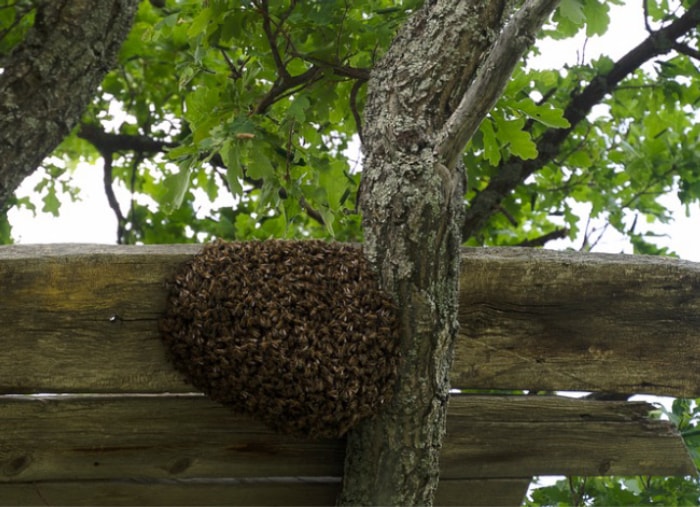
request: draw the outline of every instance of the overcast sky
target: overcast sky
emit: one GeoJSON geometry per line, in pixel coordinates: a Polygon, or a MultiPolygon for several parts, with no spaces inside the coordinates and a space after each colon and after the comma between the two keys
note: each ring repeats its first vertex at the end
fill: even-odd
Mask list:
{"type": "MultiPolygon", "coordinates": [[[[61,216],[57,218],[40,212],[34,217],[28,212],[11,211],[10,218],[13,228],[13,236],[18,243],[51,243],[80,242],[114,244],[116,237],[116,220],[108,204],[103,190],[101,165],[94,166],[80,165],[72,175],[73,181],[81,190],[80,201],[76,203],[67,202],[67,195],[62,200],[61,216]]],[[[587,41],[584,52],[584,38],[540,44],[542,55],[535,61],[535,65],[547,68],[560,67],[567,63],[573,65],[583,57],[587,61],[603,52],[617,59],[646,37],[642,14],[642,0],[627,0],[626,5],[613,7],[611,30],[602,38],[593,38],[587,41]]],[[[655,225],[653,230],[666,234],[665,238],[659,238],[657,242],[674,250],[684,259],[700,261],[700,236],[697,232],[700,215],[700,206],[693,205],[690,218],[686,216],[674,194],[663,198],[664,205],[674,210],[674,222],[667,225],[655,225]]],[[[607,232],[594,251],[631,253],[631,246],[623,242],[612,232],[607,232]]],[[[21,196],[30,194],[32,189],[41,178],[41,171],[37,171],[32,177],[28,178],[19,190],[21,196]]],[[[549,242],[548,248],[580,247],[581,238],[574,242],[563,241],[549,242]]]]}

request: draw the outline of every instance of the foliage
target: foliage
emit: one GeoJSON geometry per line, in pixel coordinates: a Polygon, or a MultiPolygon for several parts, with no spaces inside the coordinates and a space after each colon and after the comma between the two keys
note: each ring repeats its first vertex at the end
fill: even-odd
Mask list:
{"type": "MultiPolygon", "coordinates": [[[[123,47],[120,66],[105,79],[101,92],[83,122],[104,127],[106,131],[133,136],[141,135],[166,144],[158,155],[140,152],[114,153],[112,176],[115,186],[125,187],[132,196],[128,211],[114,209],[123,224],[120,242],[158,242],[253,237],[334,237],[339,240],[356,241],[362,237],[354,202],[359,183],[358,165],[345,155],[356,129],[362,105],[361,85],[366,81],[369,68],[389,43],[397,27],[416,2],[373,2],[371,8],[356,8],[343,1],[306,2],[287,6],[286,2],[240,1],[209,1],[204,8],[200,1],[179,1],[162,10],[143,2],[134,29],[123,47]]],[[[58,155],[72,157],[69,139],[58,155]]],[[[102,152],[110,146],[96,146],[102,152]]]]}
{"type": "MultiPolygon", "coordinates": [[[[77,130],[47,162],[48,178],[38,186],[43,203],[26,203],[52,213],[59,213],[61,192],[52,182],[79,160],[95,163],[107,150],[113,162],[106,191],[120,195],[110,200],[120,224],[118,242],[204,241],[216,237],[331,237],[345,241],[361,241],[360,220],[355,208],[361,168],[357,138],[367,75],[409,13],[419,5],[418,0],[351,2],[340,0],[293,2],[251,0],[177,0],[160,9],[144,1],[133,30],[122,50],[119,67],[109,74],[84,121],[111,134],[146,137],[160,144],[150,149],[114,149],[106,141],[85,143],[77,130]]],[[[523,66],[515,74],[502,98],[481,127],[464,156],[471,187],[465,201],[474,203],[511,161],[545,162],[502,196],[496,208],[485,213],[482,225],[464,236],[470,245],[537,244],[539,238],[580,236],[587,218],[603,220],[630,240],[638,253],[669,253],[654,246],[648,223],[670,221],[669,211],[657,202],[660,195],[675,191],[684,206],[699,201],[700,175],[696,169],[700,132],[694,116],[700,96],[692,54],[671,53],[643,68],[637,68],[598,103],[596,113],[572,126],[564,113],[568,104],[587,85],[610,72],[616,62],[605,56],[565,69],[540,70],[523,66]],[[554,156],[545,161],[539,152],[544,135],[555,129],[571,129],[554,156]],[[578,216],[579,203],[590,206],[590,217],[578,216]]],[[[564,0],[542,33],[543,38],[564,39],[583,31],[590,37],[608,30],[610,5],[622,1],[564,0]]],[[[31,23],[31,2],[18,2],[0,11],[6,27],[15,26],[2,40],[6,53],[31,23]]],[[[646,2],[649,23],[657,30],[680,16],[672,1],[646,2]]],[[[66,178],[62,184],[75,197],[66,178]]],[[[677,44],[688,44],[690,35],[677,44]]]]}
{"type": "Polygon", "coordinates": [[[559,506],[568,505],[578,506],[589,505],[599,506],[640,505],[660,505],[693,506],[697,505],[700,498],[700,480],[696,477],[678,477],[664,478],[639,476],[622,478],[616,477],[573,477],[560,480],[554,485],[540,488],[533,491],[530,499],[525,502],[525,506],[555,505],[559,506]]]}
{"type": "MultiPolygon", "coordinates": [[[[80,197],[69,176],[78,162],[104,165],[106,193],[119,222],[118,243],[159,243],[278,237],[362,241],[361,223],[355,205],[360,182],[361,164],[358,146],[365,87],[372,67],[389,45],[398,28],[421,2],[417,0],[305,0],[170,0],[142,3],[131,35],[122,48],[118,66],[107,77],[81,124],[44,165],[46,177],[37,184],[38,197],[15,199],[14,206],[58,214],[62,199],[80,197]]],[[[590,218],[603,220],[631,241],[637,253],[664,254],[646,228],[672,219],[658,197],[673,192],[685,207],[700,201],[700,125],[696,122],[700,91],[696,29],[688,29],[671,41],[657,36],[698,4],[691,0],[646,0],[644,6],[652,46],[629,68],[605,55],[559,69],[536,69],[523,63],[463,154],[471,185],[464,201],[471,226],[464,226],[467,245],[539,245],[554,237],[586,236],[585,248],[595,246],[579,211],[583,203],[590,208],[590,218]],[[482,207],[486,195],[495,200],[482,207]]],[[[530,504],[590,503],[594,504],[697,503],[699,486],[695,480],[648,478],[572,479],[535,491],[530,504]]],[[[548,26],[542,30],[542,39],[562,40],[583,33],[590,37],[621,29],[609,26],[609,8],[622,0],[563,0],[548,26]]],[[[34,20],[36,1],[0,1],[0,62],[23,39],[34,20]]],[[[692,449],[697,448],[696,404],[678,401],[672,412],[692,449]]],[[[11,242],[11,229],[6,217],[0,217],[0,242],[11,242]]]]}

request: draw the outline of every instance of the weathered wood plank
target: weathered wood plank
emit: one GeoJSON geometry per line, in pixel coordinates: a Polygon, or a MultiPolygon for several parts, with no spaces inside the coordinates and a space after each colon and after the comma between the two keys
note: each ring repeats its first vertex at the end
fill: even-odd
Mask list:
{"type": "Polygon", "coordinates": [[[488,479],[461,479],[457,480],[441,479],[435,497],[434,504],[438,506],[511,507],[520,506],[525,498],[530,482],[530,478],[492,478],[488,479]]]}
{"type": "MultiPolygon", "coordinates": [[[[32,505],[119,506],[188,506],[309,505],[334,505],[340,490],[340,478],[328,478],[331,480],[289,480],[276,482],[257,480],[215,481],[209,480],[167,481],[140,483],[132,481],[84,481],[45,482],[0,484],[0,506],[32,505]]],[[[475,480],[441,481],[435,499],[435,505],[476,506],[520,506],[529,485],[529,479],[475,479],[475,480]]]]}
{"type": "MultiPolygon", "coordinates": [[[[279,435],[202,397],[81,397],[42,399],[21,396],[0,400],[0,482],[77,480],[227,478],[308,476],[341,476],[343,467],[344,443],[340,440],[306,441],[279,435]]],[[[441,478],[450,480],[497,477],[520,479],[525,476],[556,474],[589,475],[692,475],[695,469],[677,431],[668,422],[647,420],[644,416],[651,408],[648,404],[588,401],[551,397],[504,397],[458,396],[451,399],[448,414],[448,431],[441,458],[441,478]]]]}
{"type": "Polygon", "coordinates": [[[571,390],[661,394],[690,397],[700,395],[700,370],[697,366],[700,355],[700,264],[658,257],[562,252],[527,249],[481,249],[466,251],[462,259],[460,306],[461,335],[458,340],[452,379],[453,385],[468,388],[513,388],[543,390],[571,390]]]}
{"type": "Polygon", "coordinates": [[[0,246],[0,346],[4,352],[0,356],[0,392],[10,393],[45,392],[176,392],[191,391],[168,364],[157,331],[157,320],[165,305],[165,281],[171,277],[174,269],[202,247],[195,245],[174,245],[133,247],[94,245],[58,245],[18,246],[0,246]]]}
{"type": "Polygon", "coordinates": [[[452,398],[448,409],[447,434],[441,455],[441,478],[460,477],[522,477],[524,472],[528,475],[574,475],[589,476],[612,475],[695,475],[697,471],[677,429],[668,421],[649,420],[645,417],[652,406],[642,402],[605,402],[548,396],[490,397],[457,396],[452,398]]]}
{"type": "Polygon", "coordinates": [[[276,433],[203,397],[78,397],[67,399],[0,399],[0,481],[65,480],[73,479],[98,480],[121,478],[168,479],[210,477],[341,476],[343,471],[344,442],[337,440],[307,441],[276,433]]]}
{"type": "MultiPolygon", "coordinates": [[[[465,249],[462,262],[460,320],[462,327],[451,378],[455,387],[482,389],[598,390],[700,397],[700,370],[695,366],[700,355],[700,264],[655,257],[570,253],[527,249],[465,249]]],[[[164,303],[164,282],[176,266],[198,250],[196,245],[133,247],[76,245],[0,246],[0,348],[0,392],[186,392],[190,389],[168,365],[156,331],[156,322],[164,303]]]]}
{"type": "Polygon", "coordinates": [[[270,481],[154,481],[143,483],[132,481],[77,481],[0,484],[0,506],[64,505],[87,506],[209,506],[285,505],[294,506],[334,505],[336,497],[340,490],[340,480],[336,477],[329,481],[308,480],[270,481]]]}

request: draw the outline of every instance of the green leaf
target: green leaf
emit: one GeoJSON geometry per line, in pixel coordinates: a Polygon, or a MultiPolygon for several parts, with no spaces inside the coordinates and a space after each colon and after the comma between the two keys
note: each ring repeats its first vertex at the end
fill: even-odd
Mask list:
{"type": "Polygon", "coordinates": [[[524,123],[524,119],[507,120],[497,117],[495,117],[498,131],[498,138],[508,144],[511,152],[515,155],[523,159],[532,159],[536,158],[538,153],[535,143],[533,142],[529,133],[522,130],[524,123]]]}
{"type": "Polygon", "coordinates": [[[568,164],[577,167],[584,168],[588,168],[592,166],[592,161],[588,153],[582,150],[578,150],[570,155],[567,159],[568,164]]]}
{"type": "Polygon", "coordinates": [[[306,119],[306,112],[310,105],[310,102],[307,96],[303,95],[300,95],[292,102],[287,111],[287,115],[291,118],[300,123],[304,122],[306,119]]]}
{"type": "Polygon", "coordinates": [[[199,13],[191,22],[188,29],[188,34],[192,39],[200,34],[205,32],[212,18],[212,9],[208,8],[203,8],[199,13]]]}
{"type": "Polygon", "coordinates": [[[8,222],[7,214],[2,214],[4,215],[0,215],[0,245],[5,244],[12,244],[12,227],[9,221],[8,222]]]}
{"type": "Polygon", "coordinates": [[[179,172],[166,176],[163,182],[165,190],[162,204],[166,213],[170,213],[179,208],[182,204],[185,195],[189,186],[192,164],[189,162],[185,162],[179,165],[179,172]]]}
{"type": "Polygon", "coordinates": [[[331,237],[335,237],[333,225],[335,221],[335,215],[327,206],[323,206],[318,210],[322,217],[324,222],[324,226],[326,230],[331,237]]]}
{"type": "Polygon", "coordinates": [[[561,15],[577,25],[581,25],[586,19],[583,8],[583,2],[580,0],[561,0],[559,7],[559,11],[561,15]]]}
{"type": "Polygon", "coordinates": [[[266,180],[274,175],[274,169],[267,155],[259,147],[254,145],[251,149],[251,152],[249,156],[250,162],[247,168],[247,176],[254,179],[261,179],[266,180]]]}
{"type": "Polygon", "coordinates": [[[42,199],[44,204],[42,208],[42,212],[51,213],[55,217],[59,217],[59,212],[61,205],[61,203],[56,194],[55,188],[52,185],[48,187],[48,192],[42,199]]]}
{"type": "Polygon", "coordinates": [[[518,111],[550,128],[566,128],[570,127],[569,121],[563,117],[563,110],[552,106],[548,104],[540,106],[536,105],[531,99],[526,99],[519,102],[514,106],[518,111]]]}
{"type": "Polygon", "coordinates": [[[587,0],[584,4],[583,10],[586,20],[586,36],[591,37],[598,35],[603,35],[607,31],[610,20],[610,18],[608,14],[609,8],[607,4],[598,2],[597,0],[587,0]]]}
{"type": "Polygon", "coordinates": [[[230,140],[225,142],[224,146],[220,153],[223,161],[227,168],[226,177],[229,187],[234,196],[238,196],[242,194],[243,191],[241,181],[243,177],[243,173],[241,163],[240,143],[238,141],[230,140]]]}
{"type": "Polygon", "coordinates": [[[196,148],[190,144],[183,144],[168,150],[168,157],[172,160],[178,160],[186,157],[190,157],[196,154],[197,152],[196,148]]]}
{"type": "Polygon", "coordinates": [[[480,128],[482,135],[484,154],[485,157],[492,166],[497,166],[501,159],[500,149],[493,126],[493,123],[491,119],[487,118],[481,124],[480,128]]]}

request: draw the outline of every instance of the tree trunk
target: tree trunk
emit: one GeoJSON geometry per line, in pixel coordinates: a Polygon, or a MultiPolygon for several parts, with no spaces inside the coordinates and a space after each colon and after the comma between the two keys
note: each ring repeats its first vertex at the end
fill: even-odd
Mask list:
{"type": "Polygon", "coordinates": [[[394,399],[375,417],[349,434],[343,490],[340,501],[345,504],[414,505],[431,503],[439,478],[438,458],[445,429],[445,419],[449,388],[448,378],[456,333],[460,235],[465,179],[460,157],[466,143],[500,95],[513,68],[557,1],[528,0],[504,29],[503,22],[509,16],[511,2],[503,0],[490,1],[439,0],[427,2],[403,27],[386,55],[374,69],[369,83],[364,132],[364,166],[360,200],[365,232],[365,253],[379,273],[382,284],[395,298],[400,308],[402,332],[402,361],[394,399]]]}
{"type": "Polygon", "coordinates": [[[107,71],[111,68],[121,45],[129,32],[139,0],[52,0],[39,3],[34,25],[25,39],[3,63],[3,72],[0,76],[0,193],[0,213],[6,208],[8,200],[25,177],[32,173],[46,156],[56,147],[77,123],[107,71]]]}

